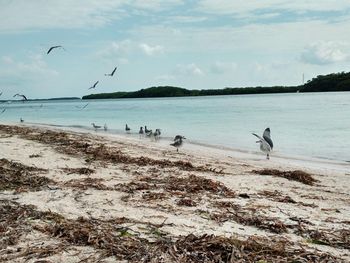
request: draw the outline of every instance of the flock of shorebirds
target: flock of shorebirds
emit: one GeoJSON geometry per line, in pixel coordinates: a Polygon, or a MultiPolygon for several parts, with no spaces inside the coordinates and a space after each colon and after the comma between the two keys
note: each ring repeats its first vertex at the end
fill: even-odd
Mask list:
{"type": "MultiPolygon", "coordinates": [[[[266,158],[269,159],[271,150],[273,149],[273,144],[270,132],[270,128],[266,128],[263,133],[263,136],[261,137],[255,133],[251,133],[259,139],[259,140],[255,142],[260,144],[260,150],[266,154],[266,158]]],[[[161,134],[161,130],[157,128],[154,132],[148,129],[146,125],[143,130],[143,127],[141,126],[138,133],[139,133],[140,137],[145,136],[150,138],[154,140],[158,140],[161,134]]],[[[183,140],[187,138],[181,135],[176,135],[173,141],[170,145],[175,147],[178,153],[180,147],[183,145],[183,140]]],[[[59,45],[55,45],[57,46],[52,46],[48,49],[46,53],[49,54],[55,49],[61,49],[65,50],[63,46],[59,45]]],[[[28,100],[26,96],[23,94],[16,93],[13,97],[20,97],[23,102],[28,100]]],[[[104,75],[107,76],[113,77],[118,67],[115,67],[110,73],[104,75]]],[[[87,89],[95,89],[100,81],[98,80],[90,87],[87,89]]],[[[102,128],[102,126],[97,125],[94,123],[92,123],[93,129],[97,130],[102,128]]],[[[126,123],[125,129],[126,133],[130,133],[131,129],[126,123]]],[[[77,108],[84,109],[90,104],[88,103],[83,106],[77,108]]],[[[106,124],[104,124],[103,128],[106,132],[108,128],[106,124]]],[[[6,108],[0,112],[0,114],[5,113],[6,108]]],[[[25,121],[20,117],[20,123],[25,121]]],[[[0,96],[3,94],[0,92],[0,96]]]]}

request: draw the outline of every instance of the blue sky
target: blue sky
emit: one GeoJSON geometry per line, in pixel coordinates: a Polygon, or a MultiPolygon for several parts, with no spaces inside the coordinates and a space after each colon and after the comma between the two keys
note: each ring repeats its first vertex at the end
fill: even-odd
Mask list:
{"type": "Polygon", "coordinates": [[[31,98],[43,98],[67,96],[81,96],[92,93],[87,89],[98,80],[100,81],[93,93],[136,90],[152,86],[167,85],[178,86],[190,89],[214,89],[228,87],[263,86],[270,85],[301,85],[303,72],[306,80],[318,75],[350,70],[350,1],[346,0],[299,0],[256,0],[246,1],[224,0],[62,0],[0,0],[0,89],[3,93],[0,99],[10,99],[16,93],[22,93],[31,98]],[[66,50],[56,49],[47,56],[46,52],[51,45],[62,45],[66,50]],[[114,77],[105,77],[104,73],[110,73],[116,65],[118,69],[114,77]]]}

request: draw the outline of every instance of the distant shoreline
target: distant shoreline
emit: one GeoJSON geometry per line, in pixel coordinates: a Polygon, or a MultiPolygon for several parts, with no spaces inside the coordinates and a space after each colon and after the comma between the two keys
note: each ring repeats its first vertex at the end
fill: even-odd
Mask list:
{"type": "Polygon", "coordinates": [[[315,92],[337,92],[350,91],[350,73],[341,72],[322,76],[318,76],[305,84],[297,86],[282,86],[260,87],[262,86],[254,87],[240,87],[234,88],[228,87],[221,89],[204,89],[200,90],[192,89],[192,90],[179,87],[169,86],[162,86],[152,87],[135,91],[127,92],[123,91],[119,92],[91,94],[82,97],[83,100],[88,99],[105,99],[128,98],[149,98],[172,97],[220,96],[225,95],[237,95],[260,94],[298,93],[315,92]]]}

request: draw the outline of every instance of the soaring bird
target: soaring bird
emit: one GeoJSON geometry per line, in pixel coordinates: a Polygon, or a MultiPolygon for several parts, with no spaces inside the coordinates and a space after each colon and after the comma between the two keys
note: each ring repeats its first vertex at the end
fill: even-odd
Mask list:
{"type": "Polygon", "coordinates": [[[125,130],[128,134],[129,133],[131,129],[126,123],[125,130]]]}
{"type": "Polygon", "coordinates": [[[21,94],[17,94],[19,93],[15,94],[13,97],[19,96],[20,98],[21,96],[23,101],[27,101],[27,97],[25,95],[21,94]]]}
{"type": "Polygon", "coordinates": [[[56,45],[58,46],[54,46],[50,47],[48,51],[47,52],[48,55],[53,49],[60,48],[65,49],[60,45],[56,45]]]}
{"type": "Polygon", "coordinates": [[[174,139],[174,143],[170,144],[170,145],[176,147],[177,149],[177,151],[178,153],[178,149],[182,146],[183,142],[183,139],[187,139],[185,137],[180,135],[176,135],[174,139]]]}
{"type": "Polygon", "coordinates": [[[260,143],[260,150],[265,153],[266,153],[267,157],[267,159],[269,159],[269,155],[273,148],[273,143],[271,139],[270,132],[270,128],[266,128],[263,133],[263,137],[261,137],[258,135],[254,133],[251,133],[259,139],[256,143],[260,143]]]}
{"type": "Polygon", "coordinates": [[[94,83],[95,84],[88,89],[91,89],[96,88],[96,85],[100,82],[98,81],[94,83]]]}
{"type": "Polygon", "coordinates": [[[113,72],[109,74],[105,74],[105,76],[113,76],[116,71],[117,67],[115,67],[113,71],[111,71],[113,72]]]}

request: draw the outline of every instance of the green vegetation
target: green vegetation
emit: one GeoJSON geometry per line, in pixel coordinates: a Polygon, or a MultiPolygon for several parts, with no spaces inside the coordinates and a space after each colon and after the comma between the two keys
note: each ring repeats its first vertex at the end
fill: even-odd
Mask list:
{"type": "Polygon", "coordinates": [[[348,73],[341,72],[327,75],[320,75],[303,85],[297,86],[283,86],[261,87],[248,87],[232,88],[228,87],[223,89],[191,90],[178,87],[168,86],[151,87],[146,89],[142,89],[138,91],[128,92],[124,92],[104,93],[87,95],[82,97],[82,99],[102,99],[125,98],[143,98],[166,97],[200,96],[227,95],[263,94],[274,93],[283,93],[304,92],[319,92],[350,91],[350,72],[348,73]]]}

